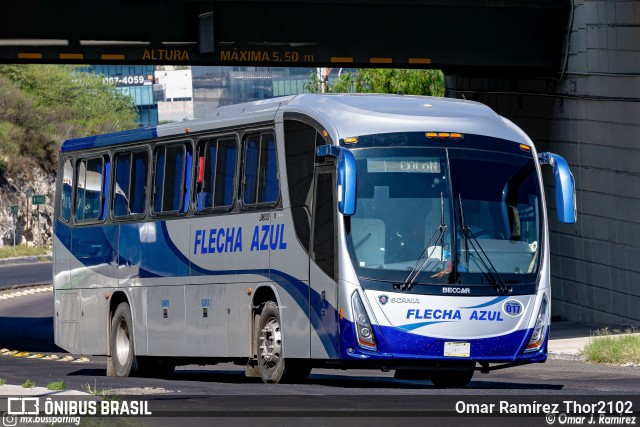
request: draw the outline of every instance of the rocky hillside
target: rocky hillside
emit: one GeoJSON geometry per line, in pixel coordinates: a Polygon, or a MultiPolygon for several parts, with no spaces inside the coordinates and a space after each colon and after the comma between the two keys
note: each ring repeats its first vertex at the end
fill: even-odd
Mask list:
{"type": "Polygon", "coordinates": [[[40,223],[43,244],[51,244],[56,161],[61,143],[67,139],[134,128],[136,115],[135,106],[129,96],[121,93],[101,76],[77,71],[73,66],[31,64],[27,65],[0,65],[0,245],[13,244],[13,231],[10,210],[11,205],[19,205],[16,232],[16,242],[32,244],[38,237],[38,222],[40,223]],[[35,208],[27,198],[25,193],[32,188],[35,194],[45,194],[47,203],[40,206],[40,216],[33,214],[35,208]]]}
{"type": "Polygon", "coordinates": [[[40,226],[40,230],[42,245],[48,246],[52,245],[53,225],[53,207],[55,187],[55,173],[47,172],[35,165],[32,169],[20,171],[13,177],[5,177],[0,184],[0,247],[13,244],[13,232],[10,207],[16,204],[19,208],[16,224],[16,244],[35,245],[38,241],[38,222],[40,226]],[[46,196],[46,203],[39,206],[39,217],[37,207],[31,204],[31,198],[27,197],[26,193],[31,188],[35,194],[46,196]]]}

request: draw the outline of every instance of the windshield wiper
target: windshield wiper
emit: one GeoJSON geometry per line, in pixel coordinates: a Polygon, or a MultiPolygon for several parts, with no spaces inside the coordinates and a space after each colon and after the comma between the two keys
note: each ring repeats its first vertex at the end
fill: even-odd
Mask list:
{"type": "Polygon", "coordinates": [[[459,194],[460,225],[465,238],[464,247],[466,260],[465,264],[469,267],[469,259],[470,255],[469,248],[469,242],[476,255],[472,258],[476,264],[484,269],[482,272],[485,276],[497,290],[501,294],[509,294],[512,292],[512,288],[506,286],[489,258],[468,225],[465,224],[464,219],[461,195],[459,194]]]}
{"type": "MultiPolygon", "coordinates": [[[[441,193],[441,220],[439,225],[420,255],[410,272],[402,283],[396,286],[402,291],[409,290],[419,275],[425,268],[429,260],[438,247],[438,243],[442,241],[445,233],[448,227],[444,222],[444,202],[443,193],[441,193]],[[420,266],[419,268],[418,265],[427,251],[436,235],[438,236],[431,251],[420,266]]],[[[440,254],[440,262],[443,263],[444,249],[441,245],[440,254]]]]}

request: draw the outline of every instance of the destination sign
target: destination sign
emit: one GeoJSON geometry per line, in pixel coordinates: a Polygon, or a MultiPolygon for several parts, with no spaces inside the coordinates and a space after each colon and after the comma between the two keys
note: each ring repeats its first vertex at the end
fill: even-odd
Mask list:
{"type": "Polygon", "coordinates": [[[395,158],[367,158],[367,169],[369,173],[384,173],[388,172],[395,173],[399,172],[408,173],[441,173],[440,158],[416,157],[406,158],[406,159],[394,157],[395,158]]]}

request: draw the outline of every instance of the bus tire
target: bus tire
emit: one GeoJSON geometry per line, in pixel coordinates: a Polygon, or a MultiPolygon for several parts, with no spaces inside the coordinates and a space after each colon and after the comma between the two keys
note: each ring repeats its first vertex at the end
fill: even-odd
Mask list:
{"type": "Polygon", "coordinates": [[[120,377],[126,377],[135,375],[138,370],[138,366],[134,348],[133,335],[133,325],[131,311],[128,303],[124,302],[118,305],[113,316],[111,324],[111,337],[110,348],[115,376],[120,377]]]}
{"type": "Polygon", "coordinates": [[[267,301],[263,306],[261,312],[257,330],[257,355],[259,371],[263,381],[266,383],[278,383],[285,378],[285,360],[283,356],[282,331],[278,307],[276,301],[267,301]]]}
{"type": "Polygon", "coordinates": [[[434,371],[431,375],[430,380],[436,388],[446,389],[455,388],[465,388],[470,382],[474,374],[474,369],[460,370],[448,370],[434,371]]]}

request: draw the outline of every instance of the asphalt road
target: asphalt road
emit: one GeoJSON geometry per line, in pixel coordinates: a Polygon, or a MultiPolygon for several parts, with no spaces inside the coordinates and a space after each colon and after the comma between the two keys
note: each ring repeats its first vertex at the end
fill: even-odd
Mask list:
{"type": "MultiPolygon", "coordinates": [[[[80,389],[83,384],[96,381],[100,385],[110,388],[135,387],[156,387],[202,395],[221,394],[262,394],[270,386],[279,393],[307,394],[376,394],[380,392],[395,394],[431,394],[442,392],[433,388],[429,382],[401,382],[393,380],[393,373],[365,370],[314,370],[309,383],[304,385],[268,386],[258,381],[244,377],[242,367],[227,364],[208,367],[179,367],[172,379],[134,378],[110,378],[105,376],[106,359],[102,357],[93,358],[93,363],[84,365],[4,357],[0,357],[0,376],[8,379],[10,383],[24,382],[26,376],[42,384],[54,379],[64,379],[72,387],[80,389]]],[[[640,394],[640,369],[636,367],[624,367],[589,364],[581,362],[550,360],[543,364],[536,364],[495,371],[489,374],[476,373],[470,386],[464,393],[483,395],[502,394],[511,390],[520,393],[538,393],[568,395],[576,394],[601,393],[640,394]]],[[[53,344],[53,304],[51,291],[38,294],[0,301],[0,347],[33,352],[63,352],[53,344]]]]}
{"type": "Polygon", "coordinates": [[[13,287],[19,285],[50,283],[52,282],[52,262],[43,262],[41,263],[37,263],[19,264],[0,266],[0,289],[13,287]]]}
{"type": "MultiPolygon", "coordinates": [[[[115,378],[106,376],[106,357],[91,357],[90,363],[76,363],[0,356],[0,377],[17,386],[29,379],[42,387],[53,381],[64,380],[70,390],[108,390],[121,400],[142,399],[147,400],[156,417],[135,418],[135,425],[171,426],[210,425],[214,417],[216,425],[248,426],[295,425],[358,425],[375,426],[410,425],[410,419],[431,425],[536,425],[548,425],[542,415],[525,418],[484,417],[480,419],[455,412],[457,402],[556,402],[631,399],[634,411],[640,411],[640,368],[599,365],[575,361],[550,360],[545,363],[499,370],[486,374],[476,373],[468,388],[453,390],[436,389],[429,381],[399,381],[393,379],[393,373],[368,370],[332,370],[314,369],[309,379],[303,384],[265,385],[260,379],[245,378],[243,367],[230,364],[179,367],[170,378],[115,378]]],[[[0,347],[35,352],[63,352],[53,344],[52,292],[38,294],[0,301],[0,347]]],[[[4,394],[0,386],[0,397],[4,394]]]]}

